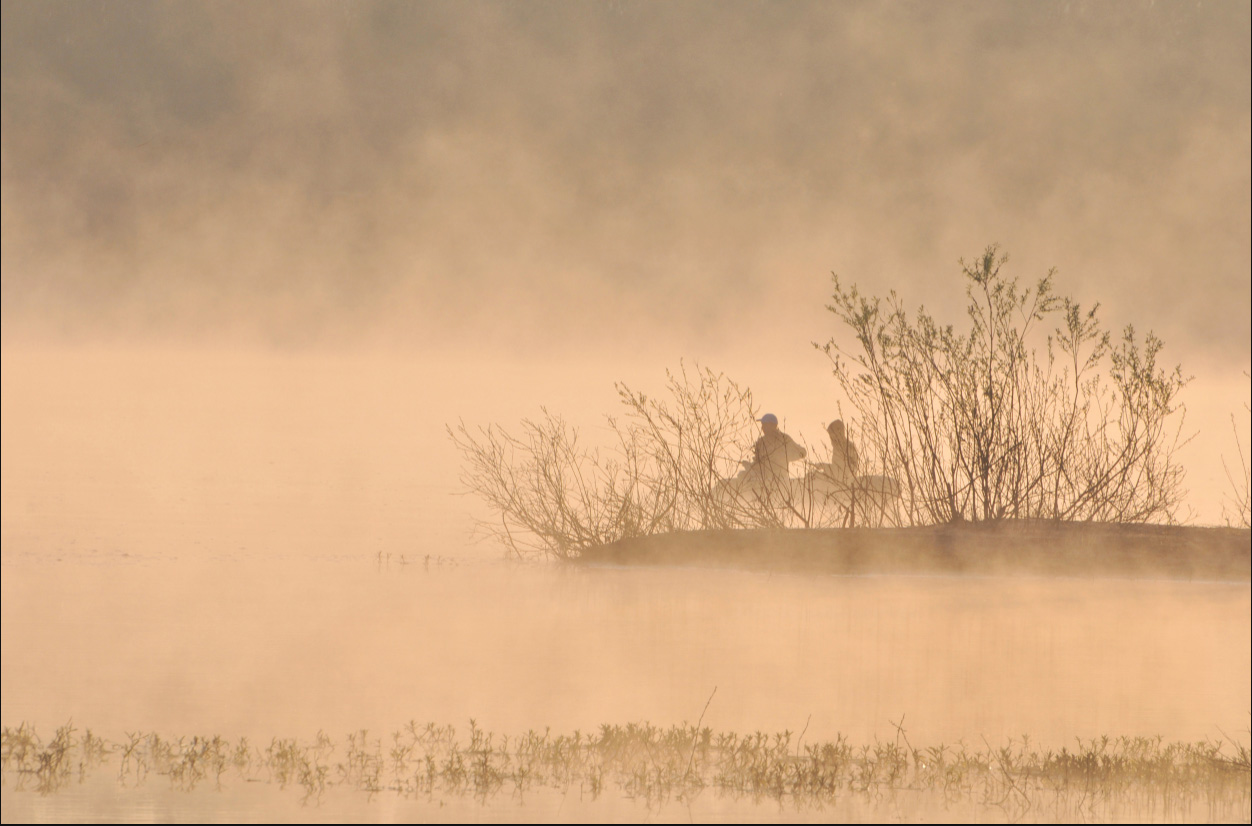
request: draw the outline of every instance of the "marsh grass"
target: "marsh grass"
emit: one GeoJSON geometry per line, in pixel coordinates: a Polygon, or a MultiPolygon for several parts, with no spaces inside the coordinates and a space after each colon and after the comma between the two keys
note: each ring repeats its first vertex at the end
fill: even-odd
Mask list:
{"type": "Polygon", "coordinates": [[[50,795],[114,763],[121,787],[162,781],[175,790],[224,789],[233,783],[260,782],[297,790],[302,805],[317,805],[330,789],[423,800],[461,796],[487,803],[502,797],[522,805],[531,792],[552,790],[593,800],[614,792],[654,809],[670,804],[688,805],[704,794],[800,811],[851,803],[880,807],[905,799],[920,799],[944,807],[974,806],[991,817],[1015,820],[1103,820],[1139,817],[1155,820],[1247,820],[1251,814],[1249,748],[1231,739],[1169,744],[1158,737],[1099,737],[1059,749],[1039,748],[1026,737],[998,746],[987,743],[913,747],[901,720],[892,739],[854,745],[841,736],[832,741],[805,742],[804,734],[716,732],[697,723],[664,728],[645,723],[601,726],[598,731],[554,735],[549,729],[508,737],[485,731],[472,720],[464,736],[451,726],[412,723],[383,737],[356,730],[337,743],[321,731],[313,739],[275,738],[265,747],[217,736],[165,737],[155,733],[133,733],[117,743],[62,725],[46,743],[30,724],[2,728],[3,784],[7,791],[50,795]]]}

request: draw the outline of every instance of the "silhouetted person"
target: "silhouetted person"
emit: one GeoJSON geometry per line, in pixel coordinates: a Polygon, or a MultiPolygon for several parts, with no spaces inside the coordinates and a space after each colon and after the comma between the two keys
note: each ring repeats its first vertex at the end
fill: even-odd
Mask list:
{"type": "Polygon", "coordinates": [[[836,481],[850,485],[855,479],[860,463],[859,454],[855,445],[847,438],[844,421],[836,419],[828,426],[827,430],[831,440],[832,449],[831,468],[831,475],[836,481]]]}
{"type": "Polygon", "coordinates": [[[779,429],[777,417],[773,414],[767,413],[759,420],[762,428],[762,435],[755,443],[752,469],[770,489],[780,489],[788,480],[788,463],[805,458],[806,451],[788,435],[779,429]]]}

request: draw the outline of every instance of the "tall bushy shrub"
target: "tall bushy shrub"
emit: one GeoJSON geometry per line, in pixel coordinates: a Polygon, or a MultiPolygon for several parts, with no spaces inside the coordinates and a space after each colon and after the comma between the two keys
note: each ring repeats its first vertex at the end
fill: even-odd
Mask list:
{"type": "Polygon", "coordinates": [[[968,299],[966,328],[941,323],[922,308],[911,318],[894,290],[884,299],[865,297],[835,277],[831,311],[850,334],[825,343],[837,382],[850,401],[858,440],[901,484],[906,518],[915,524],[1019,518],[1140,522],[1174,522],[1183,494],[1183,470],[1175,460],[1184,410],[1177,396],[1187,382],[1179,367],[1168,370],[1157,365],[1163,342],[1151,333],[1140,343],[1130,325],[1116,342],[1100,323],[1096,307],[1087,310],[1053,291],[1053,271],[1030,287],[1002,273],[1007,259],[994,244],[971,264],[961,261],[968,299]]]}

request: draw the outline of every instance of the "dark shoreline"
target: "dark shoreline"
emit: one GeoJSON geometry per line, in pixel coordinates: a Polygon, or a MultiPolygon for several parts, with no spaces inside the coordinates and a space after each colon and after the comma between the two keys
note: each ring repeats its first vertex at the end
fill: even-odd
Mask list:
{"type": "Polygon", "coordinates": [[[576,564],[725,567],[764,571],[851,574],[969,574],[987,575],[1131,577],[1252,582],[1252,530],[1235,528],[1030,521],[1003,522],[899,528],[804,529],[785,530],[765,529],[678,532],[623,540],[583,551],[576,564]]]}

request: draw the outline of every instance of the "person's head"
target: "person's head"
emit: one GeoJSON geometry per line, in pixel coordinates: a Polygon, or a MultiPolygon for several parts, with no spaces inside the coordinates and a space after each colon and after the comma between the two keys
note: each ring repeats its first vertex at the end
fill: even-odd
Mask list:
{"type": "Polygon", "coordinates": [[[759,419],[762,429],[765,434],[770,434],[778,430],[778,419],[773,413],[766,413],[759,419]]]}
{"type": "Polygon", "coordinates": [[[841,439],[845,438],[845,426],[842,420],[836,419],[830,423],[827,429],[829,434],[832,439],[841,439]]]}

